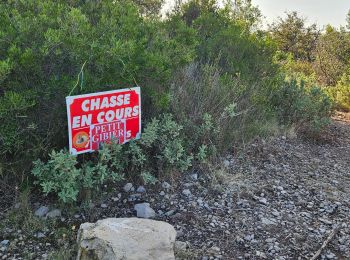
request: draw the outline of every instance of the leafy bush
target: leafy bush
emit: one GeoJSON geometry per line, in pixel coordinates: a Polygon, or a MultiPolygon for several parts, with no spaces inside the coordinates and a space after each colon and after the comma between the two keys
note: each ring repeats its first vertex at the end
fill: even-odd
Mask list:
{"type": "Polygon", "coordinates": [[[339,84],[335,87],[334,88],[330,88],[331,95],[334,97],[334,100],[338,108],[346,111],[350,111],[350,84],[339,84]]]}
{"type": "Polygon", "coordinates": [[[270,107],[266,104],[268,91],[262,83],[250,84],[223,71],[217,62],[203,64],[197,63],[191,64],[176,73],[172,82],[170,94],[171,108],[177,121],[181,122],[187,134],[187,141],[194,151],[204,150],[199,147],[205,144],[207,155],[213,155],[220,154],[232,148],[234,144],[239,144],[245,142],[267,130],[261,126],[264,121],[269,122],[273,116],[270,113],[270,107]]]}
{"type": "Polygon", "coordinates": [[[53,149],[60,149],[66,145],[67,135],[64,96],[80,94],[133,86],[139,83],[143,85],[142,89],[145,100],[143,110],[148,114],[155,113],[167,94],[166,82],[170,77],[172,70],[194,58],[195,41],[190,39],[194,37],[194,30],[187,27],[180,21],[175,21],[171,24],[143,16],[146,7],[155,10],[160,6],[144,5],[138,1],[67,1],[55,0],[43,1],[30,0],[26,1],[0,1],[0,82],[0,118],[2,125],[0,132],[0,149],[1,161],[10,168],[17,162],[15,171],[24,168],[28,171],[29,162],[39,157],[46,156],[53,149]],[[83,72],[79,78],[79,88],[73,88],[76,84],[77,76],[83,67],[83,72]]]}
{"type": "Polygon", "coordinates": [[[82,164],[82,166],[78,168],[78,164],[76,156],[71,156],[67,151],[63,150],[57,152],[53,151],[51,152],[49,161],[45,163],[40,160],[35,161],[32,173],[37,179],[37,183],[41,186],[42,190],[45,194],[52,193],[57,194],[60,200],[66,203],[76,201],[79,193],[82,189],[93,190],[97,190],[105,183],[112,180],[113,181],[120,180],[123,176],[119,173],[120,165],[116,163],[119,155],[120,147],[115,145],[106,146],[98,152],[98,157],[97,162],[88,161],[82,164]]]}
{"type": "Polygon", "coordinates": [[[280,122],[286,125],[294,125],[299,129],[306,129],[312,132],[317,133],[321,131],[329,122],[329,119],[332,103],[330,99],[322,89],[318,87],[305,88],[305,87],[302,81],[300,85],[294,80],[286,82],[280,89],[276,90],[272,101],[276,108],[280,122]]]}
{"type": "MultiPolygon", "coordinates": [[[[58,195],[59,199],[65,203],[77,201],[78,195],[88,191],[98,191],[105,184],[111,182],[120,180],[125,176],[136,179],[141,179],[146,183],[155,183],[156,177],[162,177],[169,172],[176,170],[184,171],[190,167],[194,158],[185,145],[182,131],[183,127],[178,124],[173,120],[171,115],[167,114],[162,116],[158,119],[154,118],[145,128],[142,140],[133,141],[122,146],[114,143],[106,144],[90,159],[79,163],[76,156],[71,156],[65,149],[58,152],[51,151],[50,158],[46,164],[40,160],[35,161],[32,173],[45,194],[53,193],[58,195]],[[153,167],[157,164],[157,168],[153,167]]],[[[202,157],[205,157],[205,152],[201,151],[202,157]]]]}
{"type": "MultiPolygon", "coordinates": [[[[32,172],[45,193],[56,193],[62,201],[75,201],[83,189],[93,189],[123,176],[152,183],[173,171],[184,171],[198,162],[202,162],[254,137],[275,131],[278,113],[281,122],[288,124],[323,126],[328,114],[329,104],[321,91],[301,87],[294,83],[285,84],[281,77],[281,64],[275,63],[276,44],[267,32],[261,31],[256,27],[262,14],[248,1],[238,1],[235,7],[220,8],[217,1],[192,1],[180,6],[165,19],[160,19],[157,14],[162,1],[115,0],[95,1],[32,0],[22,1],[0,1],[0,119],[2,123],[0,130],[0,168],[9,172],[30,171],[32,161],[38,159],[32,172]],[[122,146],[107,145],[96,154],[71,157],[62,150],[67,144],[65,97],[69,95],[81,94],[128,87],[142,85],[142,102],[145,127],[142,139],[122,146]]],[[[286,67],[304,78],[313,78],[311,67],[303,63],[293,63],[286,67]]]]}
{"type": "Polygon", "coordinates": [[[327,90],[329,94],[333,99],[337,108],[342,110],[349,111],[350,111],[350,70],[347,71],[349,72],[344,73],[344,74],[341,79],[337,84],[335,87],[329,87],[327,90]]]}

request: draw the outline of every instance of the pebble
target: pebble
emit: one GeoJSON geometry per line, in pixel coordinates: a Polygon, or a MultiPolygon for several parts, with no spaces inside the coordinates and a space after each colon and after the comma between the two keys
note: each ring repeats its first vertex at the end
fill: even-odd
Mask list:
{"type": "Polygon", "coordinates": [[[185,251],[187,248],[187,243],[182,241],[176,241],[175,244],[175,249],[178,250],[185,251]]]}
{"type": "Polygon", "coordinates": [[[230,165],[230,161],[228,160],[224,160],[223,163],[224,167],[229,168],[230,165]]]}
{"type": "Polygon", "coordinates": [[[46,217],[49,218],[56,218],[61,217],[61,210],[57,209],[54,209],[47,213],[46,217]]]}
{"type": "Polygon", "coordinates": [[[44,238],[47,236],[42,232],[37,232],[35,235],[35,237],[40,238],[44,238]]]}
{"type": "Polygon", "coordinates": [[[48,213],[49,209],[49,208],[45,206],[42,206],[38,208],[34,213],[34,215],[40,218],[42,218],[48,213]]]}
{"type": "Polygon", "coordinates": [[[190,178],[195,181],[198,180],[198,174],[196,173],[192,174],[191,173],[190,178]]]}
{"type": "Polygon", "coordinates": [[[139,203],[141,204],[136,204],[134,207],[137,213],[137,217],[149,219],[147,218],[154,218],[155,216],[155,211],[151,208],[149,203],[139,203]]]}
{"type": "Polygon", "coordinates": [[[162,188],[167,190],[171,188],[171,185],[167,182],[163,182],[162,184],[162,188]]]}
{"type": "Polygon", "coordinates": [[[136,192],[141,193],[145,193],[146,191],[145,187],[143,186],[139,186],[136,191],[136,192]]]}
{"type": "MultiPolygon", "coordinates": [[[[172,185],[165,182],[147,189],[148,193],[138,187],[136,191],[139,196],[148,201],[148,203],[131,203],[124,200],[125,206],[122,202],[125,198],[133,198],[135,192],[116,196],[114,205],[107,213],[97,206],[98,217],[130,216],[133,212],[129,205],[135,204],[134,208],[138,217],[152,217],[172,223],[177,232],[177,248],[187,249],[190,242],[199,254],[198,259],[274,259],[278,260],[295,259],[299,256],[309,257],[318,248],[330,233],[335,223],[343,223],[337,234],[333,238],[329,247],[323,251],[320,259],[348,259],[350,255],[350,225],[347,219],[350,213],[350,199],[346,192],[346,188],[349,183],[345,177],[348,170],[340,162],[337,169],[325,168],[321,164],[335,164],[339,157],[328,157],[321,152],[322,159],[319,166],[313,168],[307,155],[314,155],[314,150],[309,154],[308,145],[299,144],[300,140],[295,140],[300,147],[291,146],[288,141],[261,150],[258,144],[258,157],[252,156],[239,158],[232,164],[227,183],[211,185],[213,178],[204,172],[199,179],[191,173],[172,185]],[[269,163],[266,159],[269,153],[273,153],[274,163],[269,163]],[[333,179],[339,179],[338,183],[330,181],[333,179]],[[299,152],[302,157],[295,159],[299,152]],[[146,211],[143,216],[141,210],[146,211]],[[135,209],[143,204],[140,209],[135,209]]],[[[45,246],[46,239],[34,239],[32,244],[25,238],[21,238],[16,229],[3,234],[2,239],[11,237],[10,248],[16,244],[18,249],[24,241],[24,248],[38,251],[38,257],[45,252],[40,252],[45,246]],[[37,245],[40,249],[34,249],[37,245]]],[[[50,231],[42,230],[43,234],[51,238],[50,231]]],[[[76,222],[73,217],[67,217],[67,221],[76,222]]],[[[325,144],[324,152],[328,152],[329,144],[325,144]]],[[[8,259],[18,259],[9,254],[8,259]]],[[[52,243],[50,250],[57,246],[52,243]]],[[[192,259],[192,255],[184,259],[192,259]]]]}
{"type": "Polygon", "coordinates": [[[265,198],[259,198],[258,201],[263,204],[266,205],[268,204],[267,199],[265,198]]]}
{"type": "Polygon", "coordinates": [[[175,211],[173,210],[171,210],[167,212],[164,214],[167,216],[172,216],[173,215],[175,211]]]}
{"type": "Polygon", "coordinates": [[[332,222],[330,220],[323,218],[319,218],[319,222],[320,221],[325,224],[330,225],[332,225],[332,222]]]}
{"type": "Polygon", "coordinates": [[[189,189],[185,189],[182,191],[182,195],[183,194],[186,196],[191,196],[192,193],[191,192],[189,189]]]}
{"type": "Polygon", "coordinates": [[[2,246],[7,246],[8,245],[10,241],[8,240],[3,240],[0,244],[2,246]]]}
{"type": "Polygon", "coordinates": [[[275,219],[262,218],[261,220],[264,225],[276,225],[277,224],[275,220],[275,219]]]}
{"type": "Polygon", "coordinates": [[[126,183],[123,188],[124,191],[127,192],[134,191],[134,188],[132,183],[126,183]]]}

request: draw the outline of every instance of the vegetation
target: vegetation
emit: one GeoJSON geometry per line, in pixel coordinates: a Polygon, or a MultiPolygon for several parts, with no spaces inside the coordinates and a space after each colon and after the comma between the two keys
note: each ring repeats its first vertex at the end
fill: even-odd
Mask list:
{"type": "Polygon", "coordinates": [[[280,127],[296,126],[313,134],[319,133],[327,124],[334,100],[337,108],[350,109],[350,35],[347,29],[328,26],[324,32],[318,30],[316,25],[306,26],[305,21],[295,13],[288,14],[286,19],[280,19],[266,31],[259,29],[262,13],[247,0],[237,1],[220,8],[215,0],[194,0],[179,5],[162,20],[159,14],[163,1],[157,0],[139,1],[123,0],[90,1],[36,0],[21,1],[16,0],[0,2],[0,117],[2,124],[0,131],[0,174],[11,176],[18,183],[31,172],[30,183],[36,183],[45,194],[55,193],[62,202],[75,202],[80,197],[88,197],[104,185],[126,178],[151,183],[174,172],[182,172],[194,166],[198,166],[255,137],[268,135],[280,127]],[[67,127],[64,100],[65,96],[134,86],[141,85],[143,94],[144,128],[142,139],[123,146],[112,144],[91,155],[71,156],[64,149],[67,145],[67,127]]]}

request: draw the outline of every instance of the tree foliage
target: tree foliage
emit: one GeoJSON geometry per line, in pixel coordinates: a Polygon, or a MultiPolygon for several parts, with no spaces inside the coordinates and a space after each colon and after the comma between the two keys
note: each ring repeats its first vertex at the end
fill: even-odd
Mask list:
{"type": "MultiPolygon", "coordinates": [[[[29,171],[32,166],[30,162],[40,158],[56,164],[55,158],[50,157],[52,149],[61,150],[67,143],[65,96],[136,86],[141,85],[144,122],[150,122],[162,112],[168,114],[174,113],[175,125],[188,130],[180,141],[172,140],[159,140],[149,149],[143,145],[130,144],[132,152],[124,154],[135,159],[128,169],[132,171],[143,159],[142,155],[158,154],[156,160],[150,159],[156,167],[169,164],[183,170],[201,157],[213,140],[223,140],[222,136],[233,138],[232,142],[225,141],[228,147],[235,142],[246,142],[246,138],[251,138],[264,132],[271,121],[275,122],[284,114],[280,111],[288,108],[273,100],[276,95],[282,100],[289,92],[285,90],[285,72],[275,58],[279,47],[282,56],[292,54],[294,60],[305,62],[313,61],[313,52],[318,34],[314,26],[306,27],[303,19],[291,13],[286,20],[281,20],[270,33],[259,29],[260,11],[248,0],[228,1],[223,8],[216,0],[192,0],[180,5],[163,20],[159,15],[163,0],[106,0],[102,1],[60,0],[39,1],[35,0],[0,1],[0,119],[2,123],[0,130],[0,166],[10,172],[29,171]],[[175,103],[173,98],[184,94],[193,95],[194,90],[199,91],[197,96],[203,98],[192,101],[203,115],[192,118],[177,116],[190,110],[188,104],[175,103]],[[205,101],[210,95],[217,104],[205,101]],[[197,143],[189,142],[194,135],[197,143]],[[188,78],[199,79],[195,83],[188,78]],[[206,133],[204,129],[210,129],[212,133],[206,133]],[[183,88],[182,92],[173,90],[183,88]],[[187,70],[194,67],[200,69],[187,70]]],[[[323,104],[321,99],[315,99],[311,117],[303,118],[305,122],[321,118],[325,115],[316,116],[323,104]]],[[[296,105],[302,93],[310,97],[310,91],[300,88],[289,102],[296,105]]],[[[83,172],[82,161],[93,161],[94,154],[78,159],[76,167],[83,172]]],[[[54,166],[44,168],[44,179],[52,173],[61,176],[54,166]]],[[[138,173],[151,181],[152,174],[149,169],[138,173]]],[[[157,126],[161,128],[167,122],[174,122],[164,117],[157,126]]],[[[294,124],[298,117],[294,117],[287,124],[294,124]]],[[[87,173],[94,176],[89,168],[87,173]]]]}
{"type": "Polygon", "coordinates": [[[297,12],[292,12],[290,13],[286,13],[286,18],[279,17],[277,22],[273,23],[270,27],[270,30],[273,38],[276,42],[280,50],[287,53],[291,53],[296,60],[301,60],[309,62],[313,60],[313,52],[316,46],[317,41],[320,33],[317,29],[316,23],[306,27],[306,19],[299,16],[297,12]]]}
{"type": "Polygon", "coordinates": [[[340,79],[345,70],[349,64],[350,60],[350,34],[343,29],[337,29],[329,25],[328,25],[324,33],[320,37],[317,43],[317,47],[315,49],[315,58],[314,67],[320,83],[327,86],[334,86],[340,79]]]}

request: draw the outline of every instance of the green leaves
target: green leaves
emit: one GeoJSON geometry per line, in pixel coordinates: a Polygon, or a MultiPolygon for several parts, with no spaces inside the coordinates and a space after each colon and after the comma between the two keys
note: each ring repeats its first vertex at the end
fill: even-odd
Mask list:
{"type": "Polygon", "coordinates": [[[0,60],[0,84],[5,80],[9,73],[10,73],[11,69],[10,59],[5,59],[7,60],[0,60]]]}
{"type": "Polygon", "coordinates": [[[34,162],[34,166],[31,173],[37,178],[36,183],[40,185],[44,194],[55,193],[59,199],[65,203],[71,203],[77,200],[78,194],[84,189],[99,190],[101,186],[110,181],[122,180],[120,173],[114,171],[115,169],[112,162],[116,159],[111,156],[111,149],[104,148],[99,154],[99,158],[98,162],[88,161],[82,165],[78,165],[76,156],[71,156],[65,149],[58,152],[54,151],[51,152],[49,161],[46,164],[39,160],[34,162]]]}
{"type": "Polygon", "coordinates": [[[329,122],[329,118],[332,104],[331,101],[324,91],[318,87],[312,87],[308,89],[304,88],[303,81],[300,85],[294,79],[290,82],[286,82],[285,85],[275,92],[271,101],[275,104],[278,114],[280,122],[286,125],[293,125],[298,128],[305,128],[302,130],[307,130],[311,133],[316,134],[320,132],[329,122]]]}

